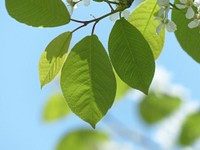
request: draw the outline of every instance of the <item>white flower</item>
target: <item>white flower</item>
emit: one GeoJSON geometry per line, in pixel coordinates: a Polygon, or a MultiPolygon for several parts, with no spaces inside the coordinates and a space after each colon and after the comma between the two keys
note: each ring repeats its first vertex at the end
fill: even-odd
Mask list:
{"type": "MultiPolygon", "coordinates": [[[[115,13],[109,16],[109,19],[112,21],[116,21],[117,20],[119,16],[119,12],[118,12],[116,13],[115,13]]],[[[122,11],[122,15],[121,13],[122,17],[124,17],[126,19],[128,19],[130,15],[130,11],[126,10],[122,11]]]]}
{"type": "Polygon", "coordinates": [[[88,6],[90,4],[90,0],[66,0],[67,4],[67,7],[70,14],[72,14],[75,7],[76,9],[80,3],[80,2],[84,2],[83,3],[84,6],[88,6]]]}
{"type": "Polygon", "coordinates": [[[194,11],[192,7],[194,3],[193,0],[180,0],[181,4],[176,4],[176,7],[180,9],[188,8],[187,9],[186,15],[185,15],[187,19],[190,19],[194,17],[194,11]]]}
{"type": "Polygon", "coordinates": [[[169,0],[158,0],[157,2],[160,7],[168,7],[169,5],[169,0]]]}
{"type": "Polygon", "coordinates": [[[200,0],[194,0],[194,6],[197,7],[197,11],[200,12],[200,0]]]}
{"type": "Polygon", "coordinates": [[[177,30],[176,24],[172,21],[168,19],[168,15],[170,8],[170,4],[169,0],[159,0],[157,1],[158,5],[162,8],[158,11],[158,17],[155,18],[155,20],[159,20],[161,23],[157,26],[156,31],[157,34],[160,34],[162,28],[164,27],[166,28],[168,32],[175,32],[173,31],[177,30]]]}
{"type": "Polygon", "coordinates": [[[160,34],[161,29],[164,27],[166,28],[168,32],[173,32],[177,30],[176,24],[172,21],[168,19],[164,19],[160,17],[156,17],[158,18],[155,18],[155,20],[160,20],[161,22],[156,29],[156,33],[159,34],[160,34]]]}
{"type": "Polygon", "coordinates": [[[160,7],[161,7],[159,11],[158,12],[158,17],[162,17],[165,21],[168,19],[168,15],[170,8],[169,0],[158,0],[157,2],[160,7]]]}
{"type": "Polygon", "coordinates": [[[193,21],[191,21],[188,25],[189,28],[195,28],[199,26],[200,26],[200,12],[197,14],[196,15],[193,21]]]}
{"type": "Polygon", "coordinates": [[[89,6],[90,4],[90,0],[82,0],[82,1],[84,5],[85,6],[89,6]]]}
{"type": "Polygon", "coordinates": [[[195,19],[189,23],[188,26],[190,28],[195,28],[199,26],[200,24],[200,20],[195,19]]]}

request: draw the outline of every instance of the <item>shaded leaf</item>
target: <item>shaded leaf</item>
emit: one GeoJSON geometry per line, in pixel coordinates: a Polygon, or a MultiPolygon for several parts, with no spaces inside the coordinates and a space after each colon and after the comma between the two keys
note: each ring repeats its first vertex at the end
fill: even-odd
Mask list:
{"type": "Polygon", "coordinates": [[[51,27],[60,26],[66,24],[70,21],[70,16],[68,11],[66,7],[61,0],[6,0],[6,7],[9,14],[11,16],[21,23],[24,23],[31,26],[38,27],[51,27]]]}
{"type": "Polygon", "coordinates": [[[130,86],[130,87],[138,89],[147,94],[148,92],[149,87],[153,77],[155,69],[155,64],[152,52],[150,46],[139,31],[127,21],[123,18],[116,22],[110,34],[108,48],[109,46],[109,52],[112,63],[116,71],[116,72],[122,80],[130,86]]]}
{"type": "Polygon", "coordinates": [[[157,4],[157,0],[146,0],[136,8],[131,14],[128,21],[138,29],[143,35],[149,44],[153,52],[155,60],[159,56],[163,48],[165,39],[165,32],[164,28],[162,29],[160,34],[158,35],[157,36],[156,29],[160,22],[154,20],[155,16],[154,14],[158,15],[157,14],[157,13],[160,8],[157,4]]]}
{"type": "Polygon", "coordinates": [[[96,123],[106,114],[108,110],[112,105],[115,97],[116,91],[116,80],[114,75],[113,70],[106,52],[103,46],[96,35],[86,37],[76,44],[70,53],[63,67],[61,74],[61,86],[63,94],[68,104],[72,111],[82,119],[91,124],[92,127],[95,127],[96,123]]]}
{"type": "MultiPolygon", "coordinates": [[[[188,26],[188,24],[193,20],[191,19],[186,19],[185,15],[187,10],[187,8],[183,10],[172,9],[172,20],[176,23],[177,27],[177,32],[176,30],[175,35],[177,39],[183,50],[187,52],[187,54],[191,56],[193,59],[199,63],[200,63],[200,49],[199,51],[200,43],[200,37],[199,39],[200,32],[199,28],[190,29],[188,26]]],[[[175,0],[175,4],[180,3],[180,1],[179,0],[175,0]]]]}
{"type": "Polygon", "coordinates": [[[200,139],[200,127],[199,129],[200,123],[200,112],[197,112],[193,114],[188,117],[185,121],[182,126],[181,132],[179,138],[179,143],[184,146],[193,144],[199,137],[200,139]]]}
{"type": "Polygon", "coordinates": [[[41,87],[53,80],[60,70],[64,63],[66,56],[66,54],[68,50],[72,36],[73,35],[69,32],[65,32],[57,37],[52,41],[50,43],[45,50],[42,55],[39,62],[39,71],[41,87]]]}
{"type": "Polygon", "coordinates": [[[48,100],[45,107],[43,116],[44,120],[48,122],[53,121],[54,121],[61,118],[66,116],[67,115],[71,112],[64,98],[61,94],[56,94],[52,96],[51,96],[48,100]]]}
{"type": "Polygon", "coordinates": [[[165,94],[151,93],[149,95],[144,98],[140,104],[140,113],[142,117],[147,123],[151,124],[156,123],[160,121],[165,118],[171,114],[176,110],[177,110],[181,103],[181,100],[177,97],[173,97],[165,94]]]}
{"type": "Polygon", "coordinates": [[[77,130],[79,131],[74,131],[70,133],[65,135],[59,143],[56,149],[57,150],[99,150],[99,148],[101,144],[102,143],[108,139],[108,136],[104,133],[99,131],[83,130],[77,130]]]}

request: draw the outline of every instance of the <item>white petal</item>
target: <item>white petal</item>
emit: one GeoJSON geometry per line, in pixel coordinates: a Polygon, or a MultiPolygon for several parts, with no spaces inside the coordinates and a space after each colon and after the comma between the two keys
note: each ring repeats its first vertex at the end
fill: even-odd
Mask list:
{"type": "Polygon", "coordinates": [[[178,4],[175,5],[175,6],[180,9],[182,9],[186,8],[186,5],[178,4]]]}
{"type": "Polygon", "coordinates": [[[130,15],[130,11],[126,10],[125,9],[122,13],[123,17],[126,19],[128,19],[130,15]]]}
{"type": "Polygon", "coordinates": [[[165,10],[166,9],[161,8],[158,12],[158,15],[159,17],[163,15],[165,10]]]}
{"type": "Polygon", "coordinates": [[[90,0],[83,0],[84,7],[85,6],[91,5],[90,4],[90,0]]]}
{"type": "Polygon", "coordinates": [[[72,1],[73,0],[66,0],[66,1],[69,5],[72,1]]]}
{"type": "Polygon", "coordinates": [[[156,17],[155,19],[154,17],[154,20],[158,20],[162,21],[164,19],[160,17],[156,17]]]}
{"type": "Polygon", "coordinates": [[[168,32],[173,32],[177,30],[176,24],[172,21],[168,20],[168,22],[169,23],[165,24],[165,26],[168,32]]]}
{"type": "Polygon", "coordinates": [[[158,2],[157,2],[160,7],[167,6],[169,5],[169,0],[158,0],[158,2]]]}
{"type": "Polygon", "coordinates": [[[189,28],[197,28],[195,27],[199,26],[199,24],[200,24],[198,20],[194,19],[196,20],[191,21],[188,25],[189,28]]]}
{"type": "Polygon", "coordinates": [[[168,19],[168,15],[170,8],[171,7],[167,7],[165,10],[165,19],[168,19]]]}
{"type": "Polygon", "coordinates": [[[194,12],[192,8],[193,7],[188,7],[187,11],[185,16],[186,16],[187,19],[190,19],[194,17],[194,12]]]}
{"type": "Polygon", "coordinates": [[[119,15],[118,11],[117,13],[115,13],[109,16],[109,19],[112,21],[116,21],[119,15]]]}
{"type": "Polygon", "coordinates": [[[181,3],[186,4],[188,1],[189,0],[180,0],[181,3]]]}
{"type": "Polygon", "coordinates": [[[162,22],[161,24],[158,25],[156,29],[156,33],[159,35],[163,26],[162,22]]]}
{"type": "Polygon", "coordinates": [[[72,15],[73,11],[73,7],[69,6],[70,7],[67,7],[69,14],[72,15]]]}

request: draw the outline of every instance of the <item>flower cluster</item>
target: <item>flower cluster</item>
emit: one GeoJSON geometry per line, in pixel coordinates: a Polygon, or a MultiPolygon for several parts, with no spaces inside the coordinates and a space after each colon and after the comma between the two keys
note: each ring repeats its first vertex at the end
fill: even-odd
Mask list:
{"type": "Polygon", "coordinates": [[[176,4],[176,7],[180,9],[184,9],[187,8],[187,11],[185,15],[187,19],[193,19],[188,25],[189,28],[195,28],[200,26],[200,0],[180,0],[180,3],[182,4],[176,4]],[[195,7],[197,9],[194,9],[198,11],[197,12],[196,14],[193,8],[195,7]]]}
{"type": "Polygon", "coordinates": [[[168,32],[173,32],[177,30],[176,24],[172,21],[168,19],[168,15],[170,8],[170,4],[169,0],[158,0],[157,2],[160,7],[160,10],[158,12],[158,17],[155,18],[155,20],[159,20],[160,22],[160,23],[156,29],[157,34],[160,34],[161,29],[164,27],[166,28],[168,32]]]}
{"type": "Polygon", "coordinates": [[[77,7],[80,3],[81,2],[85,5],[83,6],[88,6],[90,4],[90,0],[66,0],[67,4],[68,7],[67,7],[69,11],[70,14],[72,14],[75,7],[76,9],[77,7]]]}

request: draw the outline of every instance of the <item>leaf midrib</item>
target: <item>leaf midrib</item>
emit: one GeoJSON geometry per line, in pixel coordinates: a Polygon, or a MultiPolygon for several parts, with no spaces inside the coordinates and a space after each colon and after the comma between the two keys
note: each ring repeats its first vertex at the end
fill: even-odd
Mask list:
{"type": "Polygon", "coordinates": [[[150,14],[146,24],[145,25],[143,32],[144,34],[146,31],[148,26],[152,16],[153,16],[153,13],[156,8],[157,4],[157,2],[156,0],[153,8],[150,14]]]}
{"type": "MultiPolygon", "coordinates": [[[[56,58],[52,60],[52,63],[50,63],[50,68],[47,74],[42,83],[43,83],[42,86],[46,85],[45,84],[46,79],[47,80],[50,73],[55,63],[55,61],[56,63],[59,58],[60,60],[64,59],[65,56],[66,58],[66,54],[62,55],[61,58],[60,55],[59,55],[58,55],[59,57],[56,58]]],[[[67,42],[71,36],[71,32],[65,40],[62,46],[61,45],[61,50],[59,51],[60,52],[58,53],[61,54],[62,50],[67,42]]],[[[47,55],[47,52],[46,53],[47,55]]]]}
{"type": "MultiPolygon", "coordinates": [[[[128,36],[124,36],[124,39],[126,40],[124,40],[127,44],[128,49],[130,52],[134,62],[135,62],[137,70],[138,70],[138,66],[137,68],[138,64],[131,50],[130,45],[127,38],[126,37],[128,36]]],[[[125,23],[122,22],[122,26],[124,26],[120,29],[122,29],[122,34],[125,35],[126,35],[125,30],[123,30],[125,26],[123,24],[125,23]]],[[[136,71],[139,73],[140,77],[142,77],[143,76],[140,71],[136,71]]],[[[143,84],[143,80],[140,79],[142,78],[139,78],[144,88],[145,86],[143,84]]]]}

